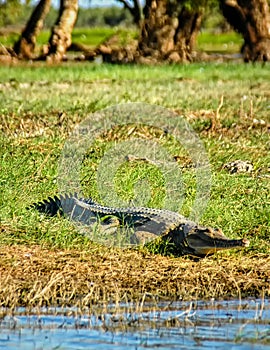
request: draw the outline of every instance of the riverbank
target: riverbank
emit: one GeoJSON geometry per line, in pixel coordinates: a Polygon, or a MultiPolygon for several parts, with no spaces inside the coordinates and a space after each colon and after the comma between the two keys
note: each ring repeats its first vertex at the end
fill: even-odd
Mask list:
{"type": "Polygon", "coordinates": [[[16,245],[14,246],[1,246],[0,261],[0,283],[1,287],[0,306],[10,307],[23,306],[32,307],[37,305],[41,306],[56,305],[67,306],[72,305],[81,307],[102,304],[126,302],[132,301],[138,303],[146,301],[179,300],[223,299],[232,298],[242,299],[248,297],[257,298],[270,297],[270,256],[265,254],[247,255],[242,251],[232,256],[228,253],[219,253],[214,256],[195,261],[188,258],[176,258],[150,254],[144,251],[120,251],[108,249],[107,252],[92,252],[73,250],[48,249],[37,246],[16,245]]]}

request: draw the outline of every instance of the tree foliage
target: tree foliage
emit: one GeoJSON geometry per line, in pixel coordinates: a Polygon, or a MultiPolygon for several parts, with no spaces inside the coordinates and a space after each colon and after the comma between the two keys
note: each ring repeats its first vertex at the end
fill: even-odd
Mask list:
{"type": "Polygon", "coordinates": [[[93,27],[102,26],[100,27],[107,26],[130,26],[134,23],[131,15],[129,11],[120,7],[114,6],[113,7],[105,8],[98,7],[96,8],[80,8],[78,15],[78,18],[76,24],[77,27],[93,27]]]}
{"type": "Polygon", "coordinates": [[[123,4],[125,9],[127,9],[130,13],[133,19],[133,21],[135,24],[140,25],[142,18],[143,13],[142,8],[142,7],[139,0],[131,0],[133,1],[125,0],[116,0],[119,2],[123,4]]]}
{"type": "Polygon", "coordinates": [[[0,0],[0,26],[3,27],[10,25],[16,24],[18,18],[21,18],[21,13],[26,7],[18,0],[0,0]]]}

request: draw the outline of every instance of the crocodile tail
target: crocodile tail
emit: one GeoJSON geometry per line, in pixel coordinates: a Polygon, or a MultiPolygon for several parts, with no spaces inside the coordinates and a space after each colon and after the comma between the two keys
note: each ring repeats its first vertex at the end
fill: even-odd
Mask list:
{"type": "Polygon", "coordinates": [[[93,204],[97,204],[91,199],[79,198],[77,193],[73,194],[68,194],[57,196],[52,197],[48,197],[48,199],[33,204],[27,209],[32,208],[37,210],[41,213],[44,213],[50,216],[54,216],[58,214],[63,215],[65,214],[69,216],[70,215],[74,216],[81,215],[81,212],[86,210],[78,205],[78,200],[85,203],[90,205],[93,204]]]}
{"type": "Polygon", "coordinates": [[[38,212],[43,213],[44,213],[50,216],[54,216],[57,215],[58,211],[61,214],[63,214],[63,210],[61,202],[61,199],[56,196],[52,197],[48,197],[48,199],[34,203],[29,207],[26,209],[36,209],[38,212]]]}
{"type": "Polygon", "coordinates": [[[50,216],[54,216],[58,214],[63,215],[65,210],[72,210],[75,204],[75,200],[78,199],[77,194],[71,195],[66,194],[66,195],[55,196],[53,197],[49,197],[45,200],[33,204],[27,209],[31,208],[36,209],[39,213],[44,213],[50,216]]]}

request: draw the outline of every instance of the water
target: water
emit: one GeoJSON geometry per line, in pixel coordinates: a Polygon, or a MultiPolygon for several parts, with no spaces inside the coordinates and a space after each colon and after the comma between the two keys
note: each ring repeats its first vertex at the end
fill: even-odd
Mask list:
{"type": "Polygon", "coordinates": [[[157,349],[161,350],[176,349],[231,349],[240,350],[257,349],[270,349],[270,300],[253,300],[240,301],[180,302],[166,302],[155,304],[126,304],[108,305],[106,309],[98,307],[82,311],[76,308],[40,308],[29,312],[23,308],[19,308],[12,312],[1,308],[0,331],[0,349],[33,349],[37,350],[46,349],[96,349],[113,349],[117,350],[132,349],[157,349]]]}

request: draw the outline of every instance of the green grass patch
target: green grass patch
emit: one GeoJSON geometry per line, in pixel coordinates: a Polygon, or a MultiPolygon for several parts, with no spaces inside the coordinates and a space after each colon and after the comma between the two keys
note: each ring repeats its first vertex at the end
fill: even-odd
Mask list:
{"type": "Polygon", "coordinates": [[[90,46],[94,46],[94,47],[98,45],[102,42],[116,33],[116,30],[112,28],[108,27],[109,28],[80,28],[74,29],[73,33],[72,34],[72,41],[77,43],[84,44],[90,46]]]}
{"type": "Polygon", "coordinates": [[[75,28],[72,34],[72,42],[86,45],[94,48],[109,38],[114,35],[119,35],[119,44],[125,45],[130,39],[134,38],[138,35],[136,31],[130,29],[107,27],[102,28],[96,27],[98,28],[75,28]]]}
{"type": "Polygon", "coordinates": [[[12,47],[17,40],[19,39],[20,33],[18,32],[10,32],[12,33],[5,34],[1,34],[0,37],[0,43],[4,46],[8,47],[12,47]]]}
{"type": "MultiPolygon", "coordinates": [[[[268,71],[260,65],[224,64],[207,63],[188,65],[151,67],[98,65],[87,63],[68,64],[50,67],[43,64],[21,64],[17,66],[0,67],[1,84],[0,97],[0,143],[1,165],[0,182],[1,188],[0,205],[1,245],[22,244],[36,244],[59,248],[98,249],[89,240],[78,233],[72,224],[62,218],[49,219],[25,208],[33,202],[57,193],[58,162],[64,143],[76,125],[92,112],[116,104],[127,102],[141,102],[162,105],[184,117],[194,129],[204,144],[210,160],[212,175],[211,197],[206,210],[201,218],[203,224],[221,228],[230,237],[246,237],[251,240],[250,253],[269,253],[269,127],[269,86],[268,71]],[[255,165],[253,173],[231,174],[221,168],[225,163],[236,159],[249,160],[255,165]]],[[[134,201],[140,194],[140,185],[148,182],[150,190],[146,194],[151,196],[143,205],[160,206],[164,201],[164,179],[161,173],[151,164],[139,160],[125,164],[119,168],[115,181],[115,188],[125,200],[134,201]]],[[[188,216],[196,195],[196,180],[194,168],[188,166],[190,161],[178,145],[164,138],[163,142],[182,168],[184,202],[181,212],[188,216]]],[[[109,147],[121,141],[121,137],[104,135],[103,141],[96,144],[85,162],[82,176],[87,194],[99,199],[95,178],[100,159],[109,147]]],[[[151,134],[142,134],[147,139],[151,138],[151,134]]],[[[167,252],[168,246],[161,249],[167,252]]]]}
{"type": "Polygon", "coordinates": [[[239,53],[241,46],[243,43],[243,38],[239,34],[235,32],[221,33],[216,33],[205,31],[206,32],[201,32],[198,36],[197,44],[196,48],[201,51],[205,52],[228,53],[239,53]]]}

